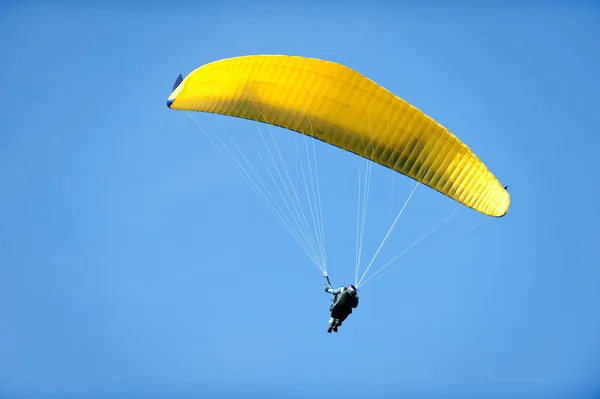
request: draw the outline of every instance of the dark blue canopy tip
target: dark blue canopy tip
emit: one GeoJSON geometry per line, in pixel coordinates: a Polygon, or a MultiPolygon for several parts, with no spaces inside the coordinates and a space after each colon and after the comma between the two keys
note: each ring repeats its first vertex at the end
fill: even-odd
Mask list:
{"type": "Polygon", "coordinates": [[[175,81],[175,82],[173,86],[173,91],[180,85],[183,80],[183,78],[181,74],[179,74],[175,81]]]}

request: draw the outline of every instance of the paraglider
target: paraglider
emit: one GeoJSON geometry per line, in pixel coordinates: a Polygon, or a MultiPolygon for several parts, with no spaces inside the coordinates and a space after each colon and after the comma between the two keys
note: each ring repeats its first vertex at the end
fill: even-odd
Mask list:
{"type": "Polygon", "coordinates": [[[347,288],[343,286],[334,290],[332,287],[329,278],[325,276],[326,280],[325,291],[334,295],[330,308],[331,316],[329,320],[329,327],[327,331],[329,334],[332,330],[337,333],[338,329],[352,312],[352,309],[358,308],[359,300],[358,290],[354,285],[350,284],[347,288]]]}
{"type": "MultiPolygon", "coordinates": [[[[232,116],[280,127],[316,139],[374,162],[410,178],[482,214],[497,218],[505,215],[510,205],[510,196],[505,188],[471,149],[443,126],[417,108],[353,69],[335,62],[298,56],[280,55],[248,55],[220,60],[203,65],[186,76],[179,75],[167,100],[168,108],[175,110],[186,110],[232,116]]],[[[329,332],[335,331],[358,304],[357,286],[352,285],[335,290],[326,286],[326,291],[335,295],[329,332]]],[[[320,266],[323,276],[327,277],[325,266],[320,266]]]]}

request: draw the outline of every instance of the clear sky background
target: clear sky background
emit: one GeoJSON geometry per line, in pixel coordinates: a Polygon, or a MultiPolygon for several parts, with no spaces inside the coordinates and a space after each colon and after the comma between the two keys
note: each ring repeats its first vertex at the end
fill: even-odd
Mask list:
{"type": "MultiPolygon", "coordinates": [[[[598,256],[598,119],[600,79],[600,8],[592,3],[471,6],[468,2],[419,5],[346,2],[187,2],[178,4],[50,1],[46,2],[4,2],[0,7],[0,81],[3,92],[0,102],[0,398],[121,398],[298,397],[430,395],[443,398],[482,394],[527,397],[552,395],[578,397],[600,393],[600,276],[598,256]],[[186,113],[168,109],[165,103],[176,75],[221,58],[260,53],[303,55],[336,61],[356,69],[431,115],[467,143],[509,189],[513,201],[506,218],[488,220],[463,206],[450,221],[400,259],[399,268],[361,288],[361,303],[337,334],[326,334],[329,301],[318,269],[186,113]]],[[[365,161],[319,143],[316,148],[329,272],[335,287],[354,281],[359,170],[364,172],[365,161]]],[[[363,271],[411,190],[411,180],[374,166],[361,265],[363,271]]],[[[392,258],[455,207],[454,202],[420,185],[373,267],[392,258]]],[[[249,137],[257,137],[258,123],[195,113],[192,117],[210,135],[222,135],[226,128],[250,153],[249,137]]],[[[287,147],[291,170],[297,177],[296,134],[273,128],[272,134],[287,147]]]]}

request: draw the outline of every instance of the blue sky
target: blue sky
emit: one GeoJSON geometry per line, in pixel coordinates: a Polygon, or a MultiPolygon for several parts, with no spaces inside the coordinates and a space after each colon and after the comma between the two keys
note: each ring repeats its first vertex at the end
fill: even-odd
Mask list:
{"type": "MultiPolygon", "coordinates": [[[[484,393],[496,396],[593,394],[600,389],[600,275],[597,251],[597,171],[600,9],[592,3],[470,6],[463,3],[425,6],[329,2],[292,5],[263,1],[144,6],[63,2],[4,4],[0,13],[2,108],[0,123],[0,398],[182,397],[326,397],[340,393],[365,397],[426,394],[444,398],[484,393]],[[337,334],[326,334],[329,298],[318,270],[250,188],[185,114],[164,105],[176,75],[225,57],[262,53],[304,55],[337,61],[358,70],[437,119],[470,146],[509,189],[513,201],[506,218],[490,220],[463,207],[456,216],[402,258],[413,261],[363,287],[360,306],[337,334]],[[466,234],[458,234],[476,223],[478,227],[466,234]]],[[[335,286],[352,282],[355,264],[358,172],[365,162],[319,143],[317,153],[329,274],[335,286]]],[[[363,249],[363,266],[372,256],[411,189],[411,181],[374,166],[363,249]]],[[[377,260],[385,263],[455,207],[453,201],[419,186],[377,260]]],[[[194,113],[194,120],[212,136],[228,131],[242,143],[256,133],[257,123],[194,113]]],[[[276,128],[272,132],[288,148],[292,165],[297,136],[276,128]]]]}

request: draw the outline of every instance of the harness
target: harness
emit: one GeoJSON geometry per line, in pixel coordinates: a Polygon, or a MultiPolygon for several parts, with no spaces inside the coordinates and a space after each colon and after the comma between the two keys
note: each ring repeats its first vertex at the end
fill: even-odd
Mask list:
{"type": "MultiPolygon", "coordinates": [[[[330,312],[333,311],[333,310],[345,294],[346,295],[350,295],[349,290],[345,287],[340,287],[343,289],[337,294],[335,294],[331,300],[331,304],[329,308],[330,312]]],[[[325,278],[327,282],[329,287],[332,287],[331,282],[330,284],[329,276],[325,275],[324,278],[325,278]]],[[[352,309],[350,308],[348,313],[352,313],[352,309]]]]}

